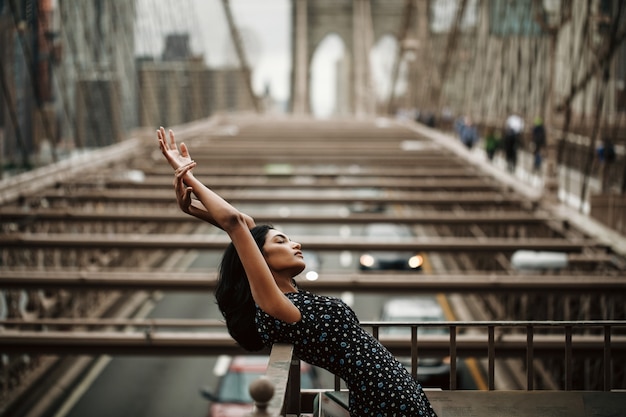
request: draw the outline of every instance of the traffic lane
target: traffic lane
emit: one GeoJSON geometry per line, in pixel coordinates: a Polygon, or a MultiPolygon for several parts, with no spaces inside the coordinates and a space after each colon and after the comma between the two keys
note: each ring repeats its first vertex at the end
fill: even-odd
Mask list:
{"type": "MultiPolygon", "coordinates": [[[[79,387],[77,392],[85,391],[66,414],[58,414],[54,417],[85,417],[107,417],[111,416],[124,417],[169,417],[173,415],[202,416],[206,415],[208,408],[208,402],[200,396],[200,389],[204,386],[215,386],[216,380],[213,371],[216,358],[211,356],[201,357],[159,357],[117,356],[112,358],[92,381],[83,381],[88,387],[79,387]]],[[[145,318],[217,318],[219,312],[209,293],[172,293],[156,299],[152,310],[145,318]]]]}
{"type": "Polygon", "coordinates": [[[203,358],[157,357],[115,357],[108,365],[66,416],[75,417],[107,417],[111,416],[124,417],[167,417],[175,415],[198,416],[206,415],[208,404],[199,394],[199,388],[208,383],[206,375],[211,373],[215,360],[210,357],[203,358]]]}

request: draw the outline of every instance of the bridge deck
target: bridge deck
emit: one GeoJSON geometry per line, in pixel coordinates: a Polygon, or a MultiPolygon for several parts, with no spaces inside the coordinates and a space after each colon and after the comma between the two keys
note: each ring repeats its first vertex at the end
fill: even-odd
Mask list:
{"type": "MultiPolygon", "coordinates": [[[[302,287],[317,291],[352,291],[360,297],[442,292],[458,307],[453,321],[527,320],[531,323],[561,321],[624,320],[626,238],[543,196],[540,188],[523,185],[514,177],[467,150],[456,139],[418,124],[391,121],[383,127],[371,122],[245,119],[234,116],[175,128],[178,140],[187,143],[199,165],[195,174],[216,189],[220,195],[261,222],[271,222],[324,259],[317,282],[302,282],[302,287]],[[417,275],[357,270],[358,253],[381,249],[420,250],[428,261],[428,272],[417,275]],[[558,270],[518,271],[511,262],[513,252],[523,250],[565,252],[568,265],[558,270]],[[416,235],[396,242],[362,237],[365,223],[391,222],[408,226],[416,235]],[[238,125],[237,134],[221,134],[221,130],[238,125]],[[351,265],[341,265],[342,254],[350,254],[351,265]]],[[[117,354],[156,355],[233,353],[234,341],[224,332],[199,339],[198,331],[186,339],[179,330],[170,336],[159,331],[176,324],[185,328],[199,323],[177,321],[178,310],[167,312],[173,321],[122,322],[141,334],[124,334],[120,322],[149,298],[150,291],[181,292],[213,291],[216,272],[212,259],[227,245],[226,236],[179,212],[172,189],[172,173],[157,150],[154,131],[0,182],[0,326],[6,330],[0,337],[0,349],[8,356],[0,371],[19,382],[20,388],[0,387],[8,409],[30,401],[19,393],[30,381],[43,382],[29,376],[41,372],[35,359],[24,364],[24,354],[117,354]],[[206,257],[201,271],[188,269],[201,257],[206,257]]],[[[431,392],[440,415],[526,415],[506,413],[523,409],[517,402],[539,405],[541,392],[502,392],[515,388],[503,379],[514,373],[524,386],[569,392],[555,394],[568,407],[591,396],[613,405],[615,397],[593,392],[572,394],[575,389],[625,389],[623,332],[595,331],[583,340],[585,351],[578,352],[579,330],[557,334],[551,329],[532,332],[494,329],[455,334],[455,342],[420,338],[419,355],[438,352],[461,358],[488,358],[487,381],[498,392],[431,392]],[[513,360],[535,363],[526,374],[516,366],[501,376],[500,369],[513,360]],[[584,365],[590,371],[583,375],[578,370],[584,365]]],[[[397,355],[419,356],[408,342],[399,341],[389,348],[397,355]]],[[[535,415],[579,415],[566,408],[559,412],[557,399],[535,415]]],[[[49,389],[50,402],[63,394],[49,389]]],[[[212,315],[204,313],[195,319],[211,319],[212,315]]]]}

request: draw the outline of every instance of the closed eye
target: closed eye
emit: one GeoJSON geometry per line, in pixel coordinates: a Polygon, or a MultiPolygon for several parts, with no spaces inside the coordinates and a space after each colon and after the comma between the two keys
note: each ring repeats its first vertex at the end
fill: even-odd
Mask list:
{"type": "Polygon", "coordinates": [[[277,235],[274,237],[274,241],[277,243],[287,243],[289,240],[286,236],[282,235],[277,235]]]}

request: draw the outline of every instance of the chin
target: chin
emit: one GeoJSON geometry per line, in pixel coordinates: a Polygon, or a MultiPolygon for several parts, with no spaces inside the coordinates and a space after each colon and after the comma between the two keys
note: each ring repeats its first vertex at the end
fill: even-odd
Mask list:
{"type": "Polygon", "coordinates": [[[303,272],[306,268],[306,264],[304,263],[301,264],[294,268],[292,276],[294,277],[298,275],[303,272]]]}
{"type": "Polygon", "coordinates": [[[306,268],[306,265],[303,265],[302,267],[298,269],[296,274],[294,274],[294,276],[298,275],[303,272],[306,268]]]}

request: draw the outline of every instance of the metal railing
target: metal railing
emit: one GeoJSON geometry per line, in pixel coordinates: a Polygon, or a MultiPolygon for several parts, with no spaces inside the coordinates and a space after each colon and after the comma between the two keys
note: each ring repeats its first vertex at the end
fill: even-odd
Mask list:
{"type": "MultiPolygon", "coordinates": [[[[456,358],[462,355],[486,356],[488,361],[488,390],[494,390],[495,356],[523,355],[527,364],[533,364],[537,353],[561,356],[565,363],[565,392],[572,389],[574,350],[584,355],[600,355],[603,362],[603,379],[604,391],[611,391],[611,364],[614,359],[626,360],[626,321],[498,321],[468,322],[457,321],[453,322],[362,322],[363,327],[371,328],[374,336],[379,339],[379,329],[386,327],[409,327],[410,333],[411,374],[415,378],[417,374],[417,360],[418,354],[442,352],[434,346],[440,344],[430,335],[418,343],[418,328],[447,328],[450,334],[444,337],[449,345],[450,367],[450,390],[456,390],[456,358]],[[464,329],[476,331],[476,336],[460,335],[464,329]],[[518,334],[497,334],[497,331],[514,329],[518,334]],[[555,330],[560,330],[561,334],[554,335],[555,330]],[[549,331],[548,334],[538,334],[542,331],[549,331]],[[583,334],[575,333],[581,330],[583,334]]],[[[318,394],[319,390],[299,390],[299,360],[292,360],[292,345],[276,344],[272,352],[263,384],[271,384],[276,393],[271,400],[257,394],[256,388],[250,391],[258,406],[252,416],[300,415],[301,411],[310,412],[310,408],[302,411],[299,405],[312,403],[311,396],[318,394]],[[291,398],[285,393],[299,393],[298,398],[291,398]]],[[[381,341],[393,352],[406,353],[406,338],[396,338],[382,337],[381,341]]],[[[527,366],[527,390],[533,390],[534,366],[527,366]]],[[[339,379],[336,378],[334,391],[340,390],[339,379]]]]}
{"type": "MultiPolygon", "coordinates": [[[[527,364],[532,364],[536,353],[541,353],[542,357],[563,357],[565,365],[565,390],[572,390],[574,348],[586,357],[601,356],[603,360],[603,386],[605,391],[611,390],[611,358],[626,358],[626,321],[607,320],[605,321],[472,321],[400,323],[372,322],[362,322],[363,327],[372,327],[373,334],[395,354],[402,353],[394,345],[398,340],[379,337],[379,329],[385,327],[406,327],[410,328],[412,366],[411,370],[413,377],[417,377],[417,363],[418,353],[433,354],[427,343],[420,342],[418,351],[418,329],[443,328],[449,330],[449,335],[441,337],[448,340],[450,361],[450,390],[456,390],[456,360],[459,355],[477,357],[486,356],[488,360],[488,390],[495,390],[494,377],[496,350],[501,357],[524,357],[527,364]],[[473,334],[459,335],[463,330],[473,330],[473,334]],[[617,334],[616,329],[623,329],[622,334],[617,334]],[[496,329],[500,331],[496,338],[496,329]],[[485,335],[487,345],[485,350],[485,335]]],[[[533,390],[534,366],[527,366],[527,390],[533,390]]]]}

